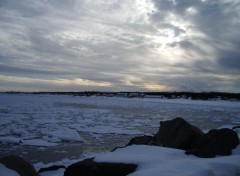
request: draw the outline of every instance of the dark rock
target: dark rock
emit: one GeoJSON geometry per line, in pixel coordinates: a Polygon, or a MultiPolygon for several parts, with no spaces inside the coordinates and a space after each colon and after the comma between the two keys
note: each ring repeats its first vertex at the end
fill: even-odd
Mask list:
{"type": "Polygon", "coordinates": [[[11,155],[12,156],[7,156],[0,159],[0,163],[1,163],[6,166],[6,167],[15,171],[21,176],[37,176],[37,173],[34,167],[29,163],[20,157],[19,156],[11,155]]]}
{"type": "MultiPolygon", "coordinates": [[[[179,149],[186,150],[186,154],[192,154],[196,156],[208,158],[210,157],[214,157],[217,155],[230,155],[232,151],[239,143],[239,139],[237,134],[234,130],[223,128],[225,129],[215,130],[216,129],[211,130],[205,135],[201,130],[185,121],[184,119],[180,118],[174,118],[176,119],[165,121],[160,121],[160,127],[158,133],[153,136],[155,137],[147,136],[142,136],[131,139],[127,146],[135,144],[152,145],[167,147],[175,148],[179,149]]],[[[240,128],[237,126],[232,129],[240,128]]]]}
{"type": "Polygon", "coordinates": [[[44,172],[50,171],[54,171],[60,169],[66,169],[66,167],[62,165],[53,165],[55,166],[51,166],[46,168],[41,168],[38,172],[38,174],[44,172]]]}
{"type": "Polygon", "coordinates": [[[235,126],[232,128],[233,130],[239,128],[240,128],[240,124],[239,126],[235,126]]]}
{"type": "Polygon", "coordinates": [[[131,139],[127,145],[127,146],[134,145],[134,144],[137,145],[154,145],[157,143],[154,141],[154,137],[150,136],[138,136],[140,137],[135,137],[131,139]]]}
{"type": "Polygon", "coordinates": [[[202,136],[193,144],[192,149],[187,151],[186,154],[192,154],[200,157],[211,158],[209,157],[214,157],[217,155],[231,155],[232,151],[232,149],[236,148],[236,147],[239,143],[239,139],[237,133],[231,129],[223,128],[224,129],[220,129],[216,130],[216,129],[211,130],[206,134],[202,136]]]}
{"type": "Polygon", "coordinates": [[[202,131],[196,127],[190,124],[186,121],[183,119],[178,117],[172,120],[165,121],[161,121],[160,123],[160,127],[158,133],[154,135],[155,141],[157,145],[165,147],[169,147],[174,148],[186,150],[191,148],[192,144],[196,140],[203,135],[202,131]]]}
{"type": "Polygon", "coordinates": [[[68,167],[67,168],[64,173],[64,176],[125,176],[133,172],[134,172],[137,167],[136,165],[132,164],[112,163],[105,163],[93,162],[94,158],[90,158],[83,161],[81,161],[71,165],[68,167]]]}

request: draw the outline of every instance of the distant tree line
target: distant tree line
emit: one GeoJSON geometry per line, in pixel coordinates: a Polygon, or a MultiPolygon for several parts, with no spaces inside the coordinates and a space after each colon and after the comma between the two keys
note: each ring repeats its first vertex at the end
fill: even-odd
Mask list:
{"type": "Polygon", "coordinates": [[[143,94],[154,96],[162,96],[165,98],[170,98],[168,99],[175,98],[183,98],[197,100],[208,100],[212,99],[229,100],[240,100],[240,93],[236,93],[218,92],[203,92],[199,93],[193,92],[146,92],[143,94]]]}
{"type": "Polygon", "coordinates": [[[240,100],[240,93],[217,92],[198,92],[200,93],[192,92],[109,92],[89,91],[85,91],[81,92],[6,92],[4,93],[13,94],[23,93],[30,94],[47,94],[62,95],[83,96],[97,96],[118,97],[126,97],[128,98],[139,97],[143,98],[144,97],[161,98],[174,99],[180,98],[196,100],[240,100]]]}

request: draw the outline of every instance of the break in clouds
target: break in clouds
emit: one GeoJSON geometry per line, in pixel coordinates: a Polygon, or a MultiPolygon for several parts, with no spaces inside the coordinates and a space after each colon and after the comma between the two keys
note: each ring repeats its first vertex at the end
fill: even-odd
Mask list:
{"type": "Polygon", "coordinates": [[[94,1],[90,0],[40,0],[36,1],[24,0],[0,0],[0,91],[82,91],[86,90],[115,91],[217,91],[240,92],[240,31],[240,0],[135,0],[127,1],[113,0],[109,1],[103,0],[94,1]]]}

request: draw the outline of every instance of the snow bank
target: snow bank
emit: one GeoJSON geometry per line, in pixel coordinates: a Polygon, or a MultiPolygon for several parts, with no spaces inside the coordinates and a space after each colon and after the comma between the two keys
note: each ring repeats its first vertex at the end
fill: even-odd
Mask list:
{"type": "Polygon", "coordinates": [[[0,176],[19,176],[19,174],[13,170],[9,169],[2,164],[0,162],[0,176]]]}
{"type": "MultiPolygon", "coordinates": [[[[183,150],[152,146],[138,145],[134,145],[124,148],[120,148],[113,152],[97,156],[95,159],[96,162],[107,162],[126,163],[130,163],[137,164],[138,166],[137,170],[128,176],[141,176],[145,175],[150,176],[159,176],[157,175],[166,176],[171,176],[175,175],[182,176],[207,176],[211,175],[226,176],[234,176],[240,173],[240,166],[239,164],[240,160],[240,156],[239,151],[230,156],[224,156],[213,158],[208,159],[185,155],[183,150]]],[[[240,150],[239,146],[236,150],[236,151],[240,150]]]]}
{"type": "Polygon", "coordinates": [[[58,169],[60,170],[51,171],[40,173],[41,176],[63,176],[64,174],[65,169],[58,169]]]}

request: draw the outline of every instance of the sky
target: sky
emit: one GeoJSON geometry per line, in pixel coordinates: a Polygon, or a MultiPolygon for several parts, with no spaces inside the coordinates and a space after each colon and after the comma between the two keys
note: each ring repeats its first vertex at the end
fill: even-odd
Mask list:
{"type": "Polygon", "coordinates": [[[0,91],[193,91],[197,92],[208,91],[240,92],[240,0],[66,0],[0,0],[0,91]]]}

